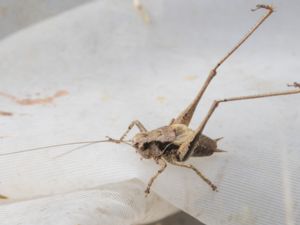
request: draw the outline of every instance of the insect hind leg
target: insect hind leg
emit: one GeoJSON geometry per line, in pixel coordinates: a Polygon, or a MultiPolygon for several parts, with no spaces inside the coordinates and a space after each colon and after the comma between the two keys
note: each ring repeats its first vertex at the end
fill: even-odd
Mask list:
{"type": "Polygon", "coordinates": [[[240,47],[261,25],[273,12],[274,11],[271,5],[257,5],[255,9],[251,11],[255,11],[258,9],[263,9],[267,10],[267,12],[258,22],[241,40],[223,57],[210,71],[203,85],[195,98],[190,105],[188,105],[186,109],[182,112],[180,114],[177,118],[171,121],[171,124],[184,124],[188,126],[194,114],[196,108],[206,90],[210,83],[217,74],[217,71],[220,66],[240,47]]]}
{"type": "Polygon", "coordinates": [[[271,93],[267,93],[254,95],[242,96],[227,98],[219,100],[215,100],[212,104],[207,114],[195,132],[196,134],[194,140],[197,136],[201,135],[208,121],[219,105],[221,103],[229,102],[234,101],[240,101],[245,100],[262,98],[279,96],[295,94],[300,94],[300,90],[298,89],[294,90],[288,91],[280,91],[271,93]]]}

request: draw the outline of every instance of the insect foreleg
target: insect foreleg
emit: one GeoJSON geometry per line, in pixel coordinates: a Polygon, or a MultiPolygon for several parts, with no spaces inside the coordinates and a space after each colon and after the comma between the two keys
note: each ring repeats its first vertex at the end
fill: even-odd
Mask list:
{"type": "Polygon", "coordinates": [[[120,138],[121,139],[115,139],[108,137],[107,138],[111,141],[117,143],[121,143],[127,135],[131,129],[135,126],[137,126],[137,127],[140,131],[141,132],[147,132],[147,130],[142,123],[138,120],[133,120],[135,121],[132,121],[128,127],[128,128],[125,132],[120,138]]]}

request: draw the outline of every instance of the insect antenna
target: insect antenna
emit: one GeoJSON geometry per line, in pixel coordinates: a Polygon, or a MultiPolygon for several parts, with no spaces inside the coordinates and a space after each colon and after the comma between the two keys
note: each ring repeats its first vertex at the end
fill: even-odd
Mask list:
{"type": "MultiPolygon", "coordinates": [[[[85,141],[73,142],[61,144],[50,145],[41,147],[31,148],[21,150],[13,152],[4,153],[0,153],[0,156],[4,156],[18,154],[30,152],[40,151],[45,149],[58,147],[74,145],[81,145],[69,151],[58,156],[57,157],[67,154],[76,150],[78,150],[91,145],[99,143],[106,143],[104,142],[116,143],[108,139],[104,139],[106,140],[101,140],[85,141]]],[[[122,143],[127,144],[131,146],[132,146],[132,143],[131,145],[129,140],[127,141],[122,141],[118,143],[122,143]]]]}

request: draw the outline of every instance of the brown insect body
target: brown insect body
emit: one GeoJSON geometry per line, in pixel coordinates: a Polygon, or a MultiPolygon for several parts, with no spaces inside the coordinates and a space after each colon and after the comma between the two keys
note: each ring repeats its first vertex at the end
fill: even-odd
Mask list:
{"type": "Polygon", "coordinates": [[[161,127],[154,130],[145,132],[141,132],[137,134],[133,137],[133,145],[136,149],[139,154],[144,158],[148,159],[152,158],[157,160],[161,157],[168,161],[175,159],[181,162],[186,160],[190,157],[196,157],[209,156],[216,152],[221,152],[217,148],[217,141],[210,138],[204,135],[200,135],[200,137],[193,143],[191,145],[188,151],[182,157],[179,151],[182,144],[185,143],[188,138],[195,135],[195,131],[183,124],[171,124],[173,125],[161,127]]]}

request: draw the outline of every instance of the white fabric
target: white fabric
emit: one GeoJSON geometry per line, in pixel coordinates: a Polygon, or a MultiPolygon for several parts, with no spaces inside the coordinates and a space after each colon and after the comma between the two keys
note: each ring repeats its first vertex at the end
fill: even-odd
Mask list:
{"type": "Polygon", "coordinates": [[[146,199],[144,193],[144,186],[139,180],[129,180],[129,181],[106,185],[92,189],[87,189],[70,193],[49,196],[30,200],[26,200],[10,204],[3,204],[1,207],[1,225],[22,224],[41,224],[46,225],[54,224],[61,225],[78,223],[83,224],[121,225],[126,224],[134,224],[138,222],[149,222],[157,220],[166,215],[177,211],[174,207],[165,201],[162,201],[157,195],[153,194],[146,199]]]}
{"type": "MultiPolygon", "coordinates": [[[[262,15],[264,11],[250,12],[253,2],[226,1],[217,3],[194,0],[189,1],[161,0],[143,1],[152,21],[147,26],[134,10],[131,1],[117,0],[102,0],[91,2],[18,32],[0,42],[0,91],[22,98],[40,98],[51,96],[60,90],[68,91],[68,95],[57,98],[50,104],[38,105],[21,105],[1,95],[0,110],[15,113],[10,117],[0,116],[1,152],[11,152],[25,148],[76,141],[102,139],[107,135],[118,138],[132,120],[139,119],[150,130],[167,124],[191,101],[210,69],[262,15]]],[[[299,95],[221,104],[204,131],[212,138],[225,137],[220,143],[220,148],[228,152],[210,157],[189,160],[218,186],[219,192],[215,193],[198,177],[191,171],[171,166],[155,181],[152,190],[164,200],[194,216],[206,224],[299,224],[300,177],[299,136],[300,119],[299,95]]],[[[0,157],[0,194],[8,196],[9,200],[0,200],[0,224],[104,224],[107,215],[96,208],[110,207],[111,224],[127,224],[144,221],[146,207],[161,209],[157,204],[167,204],[160,199],[154,202],[141,196],[145,186],[132,179],[140,179],[145,185],[159,167],[153,161],[141,160],[130,146],[104,143],[91,146],[59,158],[55,157],[74,147],[66,147],[0,157]],[[123,214],[102,198],[111,187],[119,198],[114,203],[125,203],[123,214]],[[126,221],[118,215],[135,215],[126,221]],[[114,183],[114,187],[104,186],[114,183]],[[129,206],[132,200],[134,207],[129,206]]],[[[299,11],[298,1],[280,2],[274,1],[277,11],[259,30],[220,70],[199,107],[191,124],[193,129],[197,126],[213,100],[218,98],[289,89],[285,83],[299,81],[299,36],[297,16],[299,11]]],[[[174,211],[168,204],[164,210],[159,210],[160,217],[174,211]]]]}

